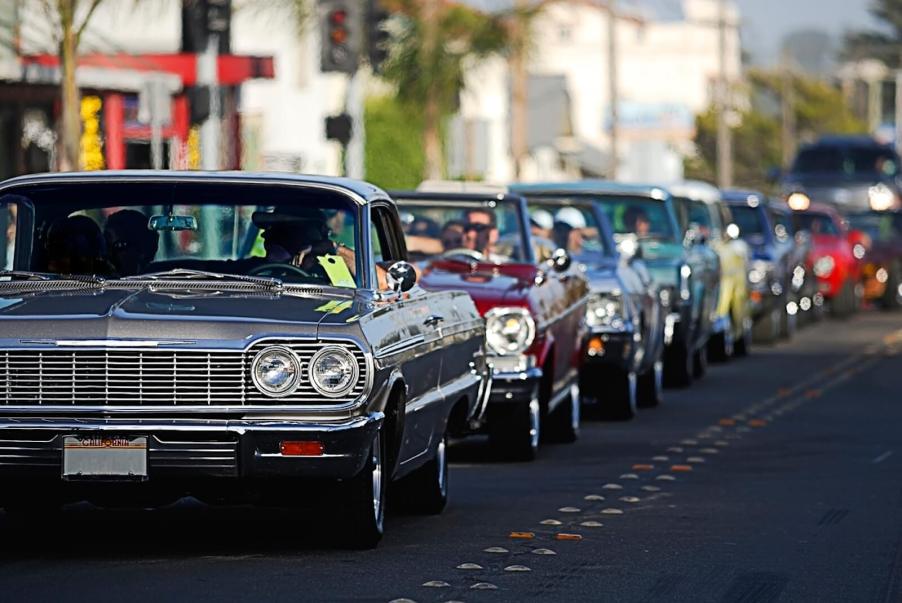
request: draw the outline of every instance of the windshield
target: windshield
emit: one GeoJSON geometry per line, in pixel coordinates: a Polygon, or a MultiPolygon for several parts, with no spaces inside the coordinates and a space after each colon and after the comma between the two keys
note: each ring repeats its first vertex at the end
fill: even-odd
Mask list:
{"type": "Polygon", "coordinates": [[[357,243],[356,212],[352,201],[339,195],[310,194],[273,187],[239,185],[136,184],[70,185],[64,188],[29,190],[28,197],[7,195],[0,202],[18,207],[19,235],[16,244],[14,268],[60,276],[91,275],[110,279],[142,276],[185,269],[229,275],[273,277],[287,283],[328,285],[351,288],[358,287],[361,261],[356,256],[357,243]],[[28,233],[22,233],[22,224],[34,223],[28,233]]]}
{"type": "Polygon", "coordinates": [[[800,151],[793,165],[792,172],[799,174],[818,174],[829,173],[843,175],[849,177],[860,176],[883,177],[892,177],[896,175],[899,169],[897,156],[890,150],[877,147],[844,148],[831,146],[817,146],[800,151]]]}
{"type": "Polygon", "coordinates": [[[588,263],[596,262],[613,253],[613,246],[604,233],[592,208],[584,205],[569,205],[531,200],[529,204],[530,228],[533,236],[542,239],[551,240],[557,248],[566,249],[573,259],[579,262],[588,263]]]}
{"type": "Polygon", "coordinates": [[[794,214],[794,220],[797,230],[805,230],[809,231],[814,235],[833,235],[835,236],[840,234],[838,227],[829,214],[804,212],[794,214]]]}
{"type": "Polygon", "coordinates": [[[439,258],[465,259],[495,263],[523,262],[527,261],[524,236],[519,215],[519,207],[512,203],[492,201],[475,201],[457,200],[451,201],[399,201],[400,213],[410,260],[420,263],[439,258]]]}
{"type": "Polygon", "coordinates": [[[731,206],[731,210],[734,222],[739,227],[740,237],[752,244],[763,244],[767,239],[767,230],[768,228],[764,213],[761,209],[742,205],[731,206]]]}
{"type": "Polygon", "coordinates": [[[600,205],[612,226],[616,235],[635,234],[641,239],[672,241],[676,241],[677,237],[668,207],[664,201],[638,197],[599,197],[600,205]]]}

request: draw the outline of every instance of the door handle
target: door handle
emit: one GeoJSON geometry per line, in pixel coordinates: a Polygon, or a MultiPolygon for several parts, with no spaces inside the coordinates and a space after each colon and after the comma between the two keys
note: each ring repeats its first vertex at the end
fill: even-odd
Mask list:
{"type": "Polygon", "coordinates": [[[444,317],[440,315],[431,315],[423,321],[424,326],[428,326],[433,327],[444,321],[444,317]]]}

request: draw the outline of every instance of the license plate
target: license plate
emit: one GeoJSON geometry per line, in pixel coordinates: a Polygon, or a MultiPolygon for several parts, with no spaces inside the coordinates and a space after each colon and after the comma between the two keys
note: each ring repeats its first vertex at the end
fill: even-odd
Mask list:
{"type": "Polygon", "coordinates": [[[96,478],[142,480],[147,478],[147,437],[96,435],[86,435],[84,436],[65,436],[63,444],[63,466],[62,475],[64,479],[96,478]]]}

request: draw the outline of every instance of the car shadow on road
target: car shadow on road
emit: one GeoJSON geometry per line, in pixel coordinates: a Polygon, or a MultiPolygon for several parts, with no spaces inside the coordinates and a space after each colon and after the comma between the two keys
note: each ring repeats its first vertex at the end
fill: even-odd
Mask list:
{"type": "Polygon", "coordinates": [[[8,515],[0,512],[0,562],[25,559],[70,558],[105,560],[119,559],[124,561],[134,559],[211,556],[220,557],[284,555],[314,551],[341,551],[349,549],[340,531],[341,523],[337,514],[315,510],[244,507],[211,507],[188,499],[166,508],[142,510],[114,510],[98,509],[85,504],[38,516],[8,515]]]}

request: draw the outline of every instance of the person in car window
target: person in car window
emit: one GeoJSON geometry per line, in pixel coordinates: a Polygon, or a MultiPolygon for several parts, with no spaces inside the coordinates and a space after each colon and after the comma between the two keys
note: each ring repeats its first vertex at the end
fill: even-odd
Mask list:
{"type": "Polygon", "coordinates": [[[645,212],[642,208],[633,206],[627,209],[624,214],[624,223],[628,230],[634,233],[641,238],[649,235],[651,230],[651,222],[645,212]]]}
{"type": "Polygon", "coordinates": [[[109,216],[104,227],[104,236],[109,252],[110,260],[120,276],[131,276],[144,273],[149,265],[154,259],[158,250],[159,242],[159,233],[148,228],[148,218],[140,211],[128,209],[124,209],[109,216]]]}
{"type": "Polygon", "coordinates": [[[92,218],[82,215],[75,215],[55,221],[48,230],[45,242],[46,265],[48,272],[67,275],[77,274],[109,276],[115,271],[107,260],[105,242],[99,227],[92,218]]]}

